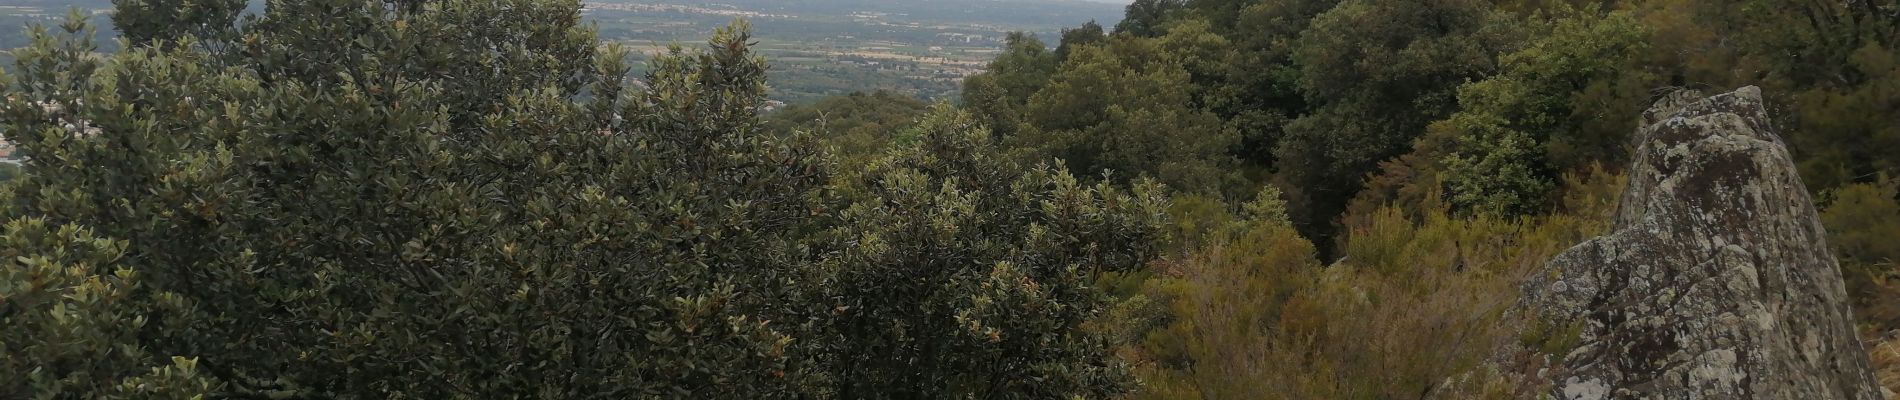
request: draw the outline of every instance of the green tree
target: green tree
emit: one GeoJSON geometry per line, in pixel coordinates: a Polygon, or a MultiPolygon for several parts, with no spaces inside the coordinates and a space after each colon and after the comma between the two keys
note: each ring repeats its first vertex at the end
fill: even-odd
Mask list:
{"type": "Polygon", "coordinates": [[[1882,175],[1900,174],[1900,161],[1891,155],[1900,152],[1900,129],[1890,122],[1900,118],[1900,102],[1893,94],[1900,86],[1900,25],[1893,2],[1821,2],[1817,0],[1749,0],[1738,5],[1732,25],[1715,25],[1734,29],[1717,37],[1736,41],[1739,52],[1735,73],[1743,82],[1761,86],[1793,111],[1788,136],[1798,155],[1804,182],[1817,192],[1845,184],[1865,184],[1882,175]]]}
{"type": "Polygon", "coordinates": [[[1203,20],[1218,28],[1220,32],[1232,32],[1243,9],[1256,4],[1270,2],[1258,0],[1186,0],[1185,8],[1191,11],[1195,18],[1203,20]]]}
{"type": "Polygon", "coordinates": [[[1221,116],[1242,138],[1242,146],[1235,155],[1258,166],[1273,166],[1277,160],[1272,152],[1285,135],[1284,128],[1291,119],[1309,112],[1310,106],[1299,88],[1301,73],[1292,56],[1300,36],[1310,25],[1313,18],[1335,7],[1340,0],[1288,0],[1256,2],[1240,10],[1232,34],[1227,35],[1235,48],[1226,63],[1228,69],[1220,76],[1218,84],[1207,84],[1206,107],[1221,116]]]}
{"type": "Polygon", "coordinates": [[[98,237],[93,232],[70,224],[59,228],[40,219],[9,220],[0,236],[0,256],[8,261],[0,270],[0,345],[0,366],[11,372],[0,377],[0,396],[11,398],[38,397],[112,399],[194,399],[214,392],[219,386],[199,373],[196,359],[163,356],[137,345],[137,336],[144,329],[177,327],[181,321],[157,321],[150,316],[188,311],[190,306],[173,293],[153,293],[142,290],[138,271],[117,267],[126,243],[98,237]]]}
{"type": "MultiPolygon", "coordinates": [[[[32,382],[0,381],[29,395],[90,397],[58,386],[57,380],[153,382],[149,388],[238,397],[389,398],[745,397],[750,398],[990,398],[1109,397],[1128,384],[1099,339],[1081,325],[1100,309],[1092,275],[1145,263],[1163,214],[1158,196],[1078,183],[1062,171],[1002,165],[976,120],[964,115],[928,122],[889,160],[832,187],[831,160],[813,137],[769,132],[756,112],[764,99],[766,62],[752,53],[746,24],[723,29],[697,51],[676,46],[654,60],[639,87],[627,76],[626,49],[598,45],[570,0],[382,4],[357,0],[285,0],[233,30],[229,53],[187,35],[99,57],[73,21],[62,36],[40,33],[7,80],[0,124],[25,157],[27,177],[14,184],[6,214],[59,233],[90,226],[113,247],[88,266],[111,259],[137,275],[108,279],[102,269],[66,269],[71,280],[47,281],[43,270],[8,267],[5,289],[34,282],[125,291],[127,302],[71,299],[68,306],[103,310],[73,349],[31,350],[3,361],[28,365],[133,347],[94,364],[67,363],[32,382]],[[861,375],[865,364],[892,368],[861,375]]],[[[18,338],[59,327],[28,321],[0,326],[1,345],[34,345],[18,338]]],[[[59,298],[28,288],[20,307],[58,307],[59,298]]],[[[13,246],[21,256],[75,254],[52,247],[13,246]]],[[[22,227],[24,240],[47,235],[22,227]]]]}
{"type": "MultiPolygon", "coordinates": [[[[1141,51],[1119,56],[1128,57],[1147,57],[1164,58],[1179,64],[1182,69],[1189,74],[1188,78],[1191,107],[1201,110],[1209,110],[1211,105],[1223,100],[1211,97],[1226,94],[1216,91],[1226,84],[1221,80],[1228,74],[1234,46],[1230,40],[1216,33],[1207,22],[1197,19],[1186,19],[1176,24],[1167,34],[1148,42],[1155,46],[1161,54],[1154,56],[1139,54],[1141,51]]],[[[1123,40],[1132,43],[1141,41],[1123,40]]]]}
{"type": "Polygon", "coordinates": [[[247,2],[242,0],[118,0],[113,2],[116,11],[112,15],[112,25],[133,45],[147,45],[167,41],[173,41],[189,36],[201,38],[228,38],[233,23],[246,6],[247,2]]]}
{"type": "Polygon", "coordinates": [[[1303,232],[1326,236],[1332,220],[1359,188],[1363,178],[1382,161],[1404,153],[1429,123],[1456,111],[1456,87],[1468,80],[1479,79],[1496,71],[1495,55],[1519,41],[1509,15],[1492,10],[1488,2],[1469,0],[1445,0],[1394,3],[1348,0],[1315,18],[1295,49],[1294,58],[1300,66],[1300,90],[1316,109],[1288,124],[1275,152],[1277,162],[1310,197],[1311,207],[1295,220],[1304,223],[1303,232]]]}
{"type": "Polygon", "coordinates": [[[1120,36],[1106,46],[1080,48],[1027,106],[1027,130],[1007,141],[1030,159],[1058,158],[1085,175],[1117,174],[1124,179],[1151,177],[1182,191],[1215,193],[1237,178],[1228,152],[1238,139],[1216,116],[1193,108],[1193,88],[1181,58],[1165,50],[1157,40],[1120,36]]]}
{"type": "Polygon", "coordinates": [[[1125,389],[1125,371],[1109,359],[1107,343],[1083,325],[1097,318],[1107,298],[1092,286],[1095,274],[1131,270],[1151,259],[1163,225],[1165,202],[1156,187],[1140,184],[1132,192],[1103,183],[1085,185],[1058,168],[1020,166],[1000,151],[976,118],[941,106],[907,135],[917,138],[866,168],[849,186],[859,199],[839,214],[842,222],[831,235],[840,253],[823,261],[827,298],[834,298],[836,340],[823,342],[837,358],[829,365],[842,381],[839,398],[1022,398],[1109,397],[1125,389]]]}
{"type": "Polygon", "coordinates": [[[1187,0],[1136,0],[1125,8],[1125,16],[1115,27],[1115,34],[1122,35],[1131,35],[1137,37],[1157,37],[1165,33],[1167,22],[1177,14],[1186,8],[1187,0]]]}
{"type": "Polygon", "coordinates": [[[1538,151],[1537,141],[1526,133],[1505,127],[1508,122],[1487,114],[1461,114],[1432,125],[1432,129],[1456,133],[1433,133],[1451,135],[1454,149],[1441,160],[1445,173],[1445,183],[1451,204],[1464,212],[1502,216],[1514,216],[1534,213],[1543,209],[1545,196],[1553,187],[1546,164],[1538,151]]]}
{"type": "Polygon", "coordinates": [[[754,110],[764,91],[763,62],[747,54],[743,29],[721,32],[705,54],[676,53],[656,61],[645,91],[627,91],[619,56],[566,60],[567,53],[532,49],[594,48],[576,17],[563,24],[528,24],[487,32],[516,41],[490,53],[487,41],[441,43],[475,14],[511,12],[530,22],[573,14],[574,3],[439,3],[412,14],[361,1],[315,1],[278,3],[250,27],[237,71],[186,45],[138,48],[103,59],[47,41],[24,54],[3,122],[29,161],[16,210],[60,224],[82,223],[127,242],[126,257],[152,290],[173,292],[195,307],[186,329],[159,329],[139,338],[156,353],[198,358],[200,369],[238,396],[279,391],[329,397],[568,397],[586,395],[738,394],[772,396],[805,391],[799,375],[781,378],[789,335],[763,324],[786,303],[770,276],[789,270],[789,237],[811,211],[809,193],[824,183],[821,161],[756,135],[754,110]],[[413,68],[441,64],[445,55],[472,57],[499,70],[434,76],[413,68]],[[577,71],[546,68],[547,63],[510,64],[483,57],[514,57],[590,66],[577,71]],[[496,98],[478,99],[449,92],[481,82],[518,82],[486,87],[496,98]],[[302,35],[357,31],[345,47],[302,35]],[[591,101],[558,85],[582,72],[591,101]],[[561,366],[511,373],[519,365],[561,366]],[[309,18],[319,10],[336,18],[309,18]]]}
{"type": "Polygon", "coordinates": [[[1098,45],[1106,41],[1108,37],[1103,27],[1096,22],[1092,20],[1077,28],[1064,28],[1061,33],[1060,41],[1054,53],[1056,63],[1059,64],[1064,61],[1074,48],[1084,46],[1098,45]]]}
{"type": "Polygon", "coordinates": [[[961,105],[981,118],[995,132],[999,139],[1011,137],[1023,122],[1024,105],[1030,97],[1044,86],[1055,72],[1058,64],[1057,57],[1048,50],[1047,46],[1033,35],[1022,32],[1013,32],[1007,35],[1004,51],[986,67],[986,72],[965,78],[961,105]]]}
{"type": "Polygon", "coordinates": [[[1900,90],[1900,53],[1896,53],[1897,40],[1886,44],[1870,43],[1854,52],[1845,64],[1850,69],[1843,74],[1858,77],[1853,83],[1826,85],[1803,91],[1793,96],[1794,131],[1787,135],[1800,159],[1799,167],[1810,189],[1833,187],[1853,183],[1867,183],[1882,175],[1900,175],[1900,142],[1900,127],[1888,122],[1900,117],[1900,97],[1892,94],[1900,90]]]}
{"type": "Polygon", "coordinates": [[[1887,155],[1900,150],[1900,134],[1890,122],[1900,115],[1891,93],[1900,82],[1894,48],[1900,45],[1900,20],[1893,19],[1895,5],[1879,2],[1839,2],[1812,0],[1753,0],[1733,2],[1694,0],[1652,0],[1639,3],[1636,12],[1651,31],[1652,48],[1644,64],[1663,73],[1671,85],[1725,89],[1749,84],[1762,87],[1771,108],[1789,110],[1776,118],[1796,155],[1805,183],[1816,193],[1851,183],[1868,183],[1882,174],[1893,175],[1900,167],[1887,155]]]}
{"type": "Polygon", "coordinates": [[[768,129],[786,135],[796,132],[807,132],[822,138],[835,149],[833,153],[841,164],[848,167],[862,166],[881,155],[891,146],[910,139],[896,135],[913,123],[928,110],[929,104],[912,97],[886,91],[852,93],[848,95],[827,97],[810,104],[793,105],[767,115],[765,123],[768,129]]]}
{"type": "Polygon", "coordinates": [[[1621,165],[1626,157],[1624,145],[1636,119],[1622,116],[1639,115],[1651,76],[1632,66],[1644,48],[1646,32],[1629,13],[1569,9],[1559,5],[1556,18],[1546,23],[1534,20],[1529,24],[1534,36],[1524,48],[1500,56],[1501,71],[1494,76],[1458,88],[1459,112],[1432,125],[1429,134],[1448,144],[1441,155],[1422,153],[1421,157],[1441,157],[1449,200],[1460,210],[1510,216],[1542,212],[1558,172],[1575,172],[1594,164],[1621,165]]]}
{"type": "Polygon", "coordinates": [[[1502,70],[1496,83],[1478,82],[1468,92],[1460,89],[1461,108],[1489,113],[1510,119],[1513,128],[1526,132],[1543,143],[1543,152],[1556,171],[1579,172],[1597,164],[1619,166],[1628,161],[1627,137],[1636,129],[1636,117],[1651,103],[1649,91],[1664,82],[1637,63],[1643,53],[1649,50],[1649,31],[1630,12],[1556,7],[1549,22],[1532,21],[1532,40],[1523,48],[1500,56],[1502,70]]]}

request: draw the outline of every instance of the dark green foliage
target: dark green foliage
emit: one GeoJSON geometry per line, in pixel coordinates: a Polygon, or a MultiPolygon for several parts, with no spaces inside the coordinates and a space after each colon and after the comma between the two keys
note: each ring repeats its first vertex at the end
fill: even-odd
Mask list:
{"type": "MultiPolygon", "coordinates": [[[[1066,32],[1056,57],[1046,59],[1061,66],[1049,72],[1021,67],[1039,59],[1036,48],[1013,44],[992,65],[990,71],[967,80],[964,106],[996,128],[999,137],[1029,162],[1059,159],[1087,177],[1107,176],[1124,183],[1144,175],[1180,190],[1238,197],[1252,195],[1250,191],[1227,191],[1227,185],[1243,181],[1239,163],[1230,155],[1242,145],[1238,132],[1210,109],[1209,103],[1233,104],[1227,97],[1237,92],[1219,81],[1235,71],[1227,62],[1232,56],[1232,43],[1199,20],[1188,19],[1151,35],[1119,34],[1105,38],[1089,25],[1066,32]]],[[[1142,2],[1130,6],[1132,11],[1153,7],[1184,11],[1185,2],[1142,2]]],[[[1156,23],[1174,18],[1173,11],[1155,13],[1156,23]]]]}
{"type": "Polygon", "coordinates": [[[1093,22],[1065,31],[1054,49],[1028,33],[1013,33],[987,72],[966,79],[960,111],[885,92],[841,96],[761,117],[767,67],[743,22],[690,49],[676,46],[652,59],[643,80],[629,79],[628,50],[598,41],[575,0],[270,0],[262,15],[238,17],[244,1],[120,0],[114,18],[131,49],[103,55],[85,22],[36,29],[4,81],[0,128],[23,156],[20,170],[1,169],[0,371],[0,398],[1122,398],[1514,398],[1540,389],[1490,350],[1511,341],[1554,353],[1569,345],[1544,336],[1563,325],[1503,319],[1524,269],[1601,228],[1620,183],[1614,174],[1639,113],[1659,87],[1762,85],[1808,182],[1829,203],[1823,216],[1864,318],[1881,328],[1894,325],[1896,193],[1886,177],[1899,173],[1900,31],[1889,3],[1820,1],[1136,0],[1112,34],[1093,22]]]}
{"type": "Polygon", "coordinates": [[[1308,234],[1328,232],[1331,219],[1381,161],[1404,153],[1429,123],[1456,111],[1456,86],[1496,71],[1495,55],[1518,40],[1507,17],[1481,1],[1455,0],[1393,3],[1349,0],[1315,18],[1295,49],[1294,58],[1301,68],[1300,89],[1316,108],[1309,114],[1289,123],[1275,151],[1277,163],[1313,198],[1302,220],[1308,234]]]}
{"type": "Polygon", "coordinates": [[[1024,107],[1029,98],[1043,87],[1055,72],[1058,64],[1056,57],[1042,41],[1024,32],[1013,32],[1007,35],[1005,50],[988,65],[986,72],[966,78],[961,105],[981,118],[983,123],[995,132],[999,139],[1012,136],[1024,121],[1024,107]]]}
{"type": "Polygon", "coordinates": [[[1503,216],[1514,216],[1534,213],[1543,207],[1545,194],[1554,187],[1543,158],[1538,152],[1536,140],[1525,133],[1505,127],[1507,121],[1488,114],[1465,114],[1461,113],[1433,125],[1432,129],[1450,131],[1442,134],[1451,135],[1453,150],[1440,161],[1445,169],[1445,181],[1450,203],[1463,212],[1503,216]]]}
{"type": "Polygon", "coordinates": [[[1510,216],[1538,213],[1548,205],[1546,198],[1559,171],[1579,171],[1594,163],[1622,165],[1629,132],[1635,129],[1633,118],[1611,117],[1617,115],[1636,115],[1647,91],[1638,89],[1651,79],[1639,69],[1628,68],[1645,43],[1643,28],[1626,12],[1560,11],[1567,16],[1531,27],[1541,33],[1524,48],[1501,56],[1502,71],[1495,76],[1459,87],[1460,112],[1431,126],[1431,133],[1448,144],[1444,155],[1420,154],[1424,157],[1442,157],[1449,200],[1459,210],[1510,216]]]}
{"type": "Polygon", "coordinates": [[[1842,75],[1861,77],[1852,83],[1823,85],[1800,93],[1793,98],[1795,130],[1790,141],[1804,158],[1800,164],[1805,183],[1816,189],[1851,183],[1865,183],[1878,176],[1900,174],[1900,143],[1900,126],[1893,123],[1900,115],[1900,73],[1900,57],[1895,48],[1900,38],[1885,44],[1868,44],[1852,53],[1845,64],[1851,68],[1842,75]]]}
{"type": "Polygon", "coordinates": [[[577,94],[597,76],[595,62],[598,43],[589,27],[581,23],[578,0],[511,0],[495,2],[448,2],[429,6],[427,12],[406,12],[387,9],[384,2],[341,0],[279,1],[242,33],[245,56],[237,63],[257,72],[265,83],[286,80],[309,83],[346,84],[344,75],[362,87],[393,91],[400,87],[428,83],[446,109],[454,136],[477,125],[482,117],[504,107],[509,97],[524,91],[553,90],[560,94],[577,94]]]}
{"type": "Polygon", "coordinates": [[[1636,128],[1637,117],[1648,104],[1650,89],[1661,84],[1658,78],[1636,63],[1642,52],[1649,50],[1648,30],[1630,12],[1558,8],[1547,22],[1533,19],[1530,24],[1534,37],[1524,48],[1500,56],[1501,69],[1499,76],[1461,88],[1460,101],[1465,112],[1488,113],[1506,118],[1514,129],[1527,133],[1543,143],[1543,152],[1554,170],[1577,172],[1596,164],[1621,165],[1628,161],[1628,137],[1636,128]]]}
{"type": "Polygon", "coordinates": [[[189,36],[201,38],[228,38],[229,28],[246,6],[246,0],[113,0],[112,25],[121,32],[125,39],[135,45],[148,45],[159,42],[173,41],[189,36]]]}
{"type": "Polygon", "coordinates": [[[1299,89],[1300,67],[1294,63],[1293,52],[1298,44],[1297,38],[1309,25],[1312,18],[1333,8],[1340,0],[1289,0],[1257,2],[1241,10],[1229,37],[1235,51],[1229,56],[1228,67],[1215,83],[1202,83],[1209,91],[1205,101],[1207,107],[1223,117],[1242,136],[1242,146],[1235,155],[1255,165],[1270,166],[1277,164],[1273,152],[1284,135],[1284,126],[1291,119],[1308,112],[1309,104],[1299,89]]]}
{"type": "MultiPolygon", "coordinates": [[[[1695,0],[1654,0],[1623,2],[1434,0],[1396,3],[1346,0],[1196,0],[1135,2],[1100,58],[1065,50],[1059,68],[1019,120],[1032,129],[1013,144],[1038,157],[1062,158],[1081,171],[1111,170],[1158,176],[1152,163],[1119,163],[1117,152],[1166,154],[1171,163],[1193,153],[1254,183],[1272,181],[1287,186],[1294,223],[1326,249],[1339,212],[1367,185],[1375,186],[1375,198],[1414,203],[1445,201],[1460,211],[1516,215],[1544,213],[1551,206],[1558,175],[1623,164],[1637,113],[1668,86],[1765,86],[1800,163],[1807,182],[1816,191],[1893,172],[1896,147],[1892,93],[1900,58],[1892,49],[1900,36],[1891,5],[1797,0],[1754,0],[1738,3],[1695,0]],[[1202,124],[1171,122],[1169,115],[1212,115],[1237,139],[1224,153],[1155,151],[1154,141],[1114,141],[1123,126],[1173,126],[1172,137],[1200,135],[1202,124]],[[1123,122],[1104,110],[1158,109],[1147,101],[1124,105],[1106,97],[1149,95],[1160,86],[1184,88],[1186,109],[1123,122]],[[1114,69],[1086,65],[1102,59],[1141,59],[1143,67],[1114,69]],[[1154,71],[1177,67],[1188,77],[1157,86],[1154,71]],[[1422,199],[1425,188],[1446,194],[1444,199],[1422,199]]],[[[1188,190],[1203,190],[1189,179],[1161,178],[1188,190]]],[[[973,108],[980,115],[999,115],[980,105],[973,108]]]]}
{"type": "Polygon", "coordinates": [[[1014,398],[1106,397],[1121,390],[1125,371],[1107,359],[1107,343],[1079,329],[1095,317],[1105,299],[1091,285],[1096,273],[1131,270],[1152,257],[1164,217],[1165,201],[1155,188],[1142,186],[1131,192],[1105,184],[1084,185],[1058,168],[1020,166],[1001,153],[975,118],[941,106],[909,133],[916,139],[874,163],[849,185],[859,200],[839,214],[843,221],[831,235],[841,252],[822,263],[828,298],[834,299],[836,340],[823,342],[836,357],[832,372],[842,379],[840,397],[909,398],[951,397],[1014,398]]]}
{"type": "Polygon", "coordinates": [[[1067,59],[1067,57],[1076,47],[1098,45],[1106,41],[1108,37],[1102,26],[1094,21],[1090,21],[1077,28],[1063,28],[1059,44],[1054,54],[1058,64],[1067,59]]]}
{"type": "Polygon", "coordinates": [[[1889,1],[1757,0],[1722,2],[1699,0],[1652,0],[1640,3],[1641,18],[1654,33],[1648,63],[1667,73],[1675,85],[1723,89],[1744,85],[1761,85],[1773,109],[1788,110],[1776,117],[1796,155],[1805,183],[1816,193],[1851,183],[1867,183],[1879,175],[1900,173],[1893,154],[1900,151],[1900,131],[1890,122],[1900,118],[1900,107],[1891,93],[1900,85],[1900,62],[1896,62],[1895,49],[1900,46],[1900,19],[1893,18],[1900,6],[1889,1]]]}
{"type": "Polygon", "coordinates": [[[1204,20],[1217,27],[1221,27],[1223,33],[1231,32],[1241,14],[1243,9],[1260,2],[1255,0],[1187,0],[1185,7],[1191,11],[1196,18],[1204,20]]]}
{"type": "Polygon", "coordinates": [[[1402,113],[1389,119],[1410,125],[1381,129],[1402,131],[1404,126],[1421,127],[1423,117],[1454,107],[1452,84],[1494,70],[1496,51],[1511,45],[1507,25],[1500,25],[1502,17],[1481,1],[1451,0],[1391,4],[1349,0],[1316,17],[1295,48],[1295,58],[1302,68],[1301,88],[1323,108],[1383,108],[1402,113]],[[1384,107],[1410,104],[1415,110],[1405,111],[1403,107],[1384,107]]]}
{"type": "Polygon", "coordinates": [[[1808,1],[1795,4],[1755,1],[1750,8],[1777,16],[1782,23],[1759,26],[1768,33],[1749,39],[1760,41],[1758,54],[1774,61],[1775,69],[1799,90],[1793,97],[1795,132],[1791,134],[1796,149],[1811,155],[1801,165],[1810,187],[1816,190],[1850,182],[1866,183],[1878,176],[1900,174],[1900,161],[1892,155],[1900,153],[1900,128],[1890,122],[1900,118],[1900,96],[1892,95],[1900,86],[1900,56],[1895,53],[1900,44],[1900,19],[1892,18],[1899,5],[1887,4],[1876,7],[1872,1],[1841,4],[1808,1]],[[1790,32],[1770,30],[1778,27],[1790,32]]]}
{"type": "Polygon", "coordinates": [[[112,56],[96,56],[82,35],[42,35],[20,57],[0,111],[0,127],[26,158],[27,177],[12,186],[8,248],[23,261],[6,269],[5,288],[23,287],[19,307],[86,307],[90,316],[68,348],[36,347],[22,336],[57,327],[33,319],[0,327],[1,346],[28,345],[5,365],[59,365],[45,376],[0,381],[4,393],[81,397],[120,393],[58,386],[61,379],[152,384],[139,387],[242,397],[381,398],[995,398],[1106,397],[1127,387],[1105,344],[1082,327],[1099,309],[1092,274],[1131,268],[1145,261],[1163,215],[1156,195],[1078,183],[1061,170],[1014,168],[967,116],[941,116],[915,131],[919,138],[852,182],[833,187],[832,162],[813,137],[770,132],[756,115],[765,94],[765,61],[751,54],[746,25],[723,30],[698,50],[675,48],[654,60],[639,87],[627,78],[626,50],[596,43],[570,0],[382,4],[357,0],[283,0],[251,23],[228,27],[235,42],[159,39],[112,56]],[[104,301],[56,299],[26,282],[118,293],[104,301]],[[60,241],[98,248],[96,258],[33,260],[29,257],[90,257],[60,241]],[[40,265],[86,264],[57,276],[40,265]],[[108,260],[136,273],[105,274],[108,260]]]}
{"type": "Polygon", "coordinates": [[[1122,21],[1115,26],[1115,35],[1129,35],[1137,37],[1156,37],[1165,33],[1167,20],[1185,9],[1188,0],[1134,0],[1126,9],[1125,15],[1122,21]]]}
{"type": "MultiPolygon", "coordinates": [[[[619,57],[577,59],[594,100],[578,101],[556,83],[573,78],[540,63],[426,79],[414,66],[444,65],[458,53],[545,61],[569,55],[536,50],[593,46],[575,20],[489,31],[496,39],[568,41],[509,45],[516,52],[490,53],[422,39],[451,33],[451,20],[493,10],[452,1],[418,14],[393,13],[356,1],[281,3],[279,11],[338,12],[337,18],[313,19],[274,12],[263,17],[238,69],[221,69],[198,52],[143,48],[106,59],[65,58],[61,71],[100,71],[92,77],[21,66],[23,83],[6,109],[7,131],[37,133],[17,139],[33,178],[21,183],[19,211],[61,223],[85,223],[130,243],[126,252],[152,289],[175,292],[198,311],[187,329],[152,331],[142,343],[157,352],[190,356],[235,394],[280,390],[339,397],[662,395],[692,392],[767,395],[802,392],[799,375],[782,378],[788,336],[763,324],[783,303],[774,283],[793,266],[791,241],[825,177],[809,153],[766,140],[750,125],[763,88],[763,62],[747,55],[742,30],[718,36],[704,55],[680,53],[656,63],[647,91],[625,91],[619,57]],[[368,32],[353,46],[333,46],[294,34],[340,29],[368,32]],[[448,90],[481,86],[493,91],[485,98],[455,95],[448,90]],[[50,92],[40,87],[79,87],[75,92],[50,92]]],[[[515,9],[530,21],[554,11],[552,7],[515,9]]]]}
{"type": "Polygon", "coordinates": [[[1227,152],[1238,139],[1215,115],[1193,108],[1192,86],[1182,58],[1167,52],[1157,40],[1119,36],[1106,46],[1081,48],[1027,105],[1025,130],[1006,142],[1023,151],[1030,160],[1061,159],[1085,175],[1119,174],[1121,178],[1151,177],[1180,190],[1213,193],[1235,179],[1227,152]]]}
{"type": "Polygon", "coordinates": [[[767,115],[765,123],[768,129],[781,134],[804,132],[819,136],[835,148],[834,154],[841,165],[853,168],[867,164],[872,159],[884,153],[889,146],[906,142],[911,139],[898,135],[925,113],[930,105],[914,98],[884,91],[868,93],[853,93],[849,95],[829,97],[811,104],[794,105],[767,115]]]}
{"type": "Polygon", "coordinates": [[[167,329],[185,325],[178,320],[156,321],[152,315],[173,315],[190,310],[186,302],[174,294],[142,291],[139,272],[119,266],[126,243],[97,237],[93,232],[73,225],[56,227],[41,219],[13,219],[0,232],[0,257],[7,261],[0,269],[0,334],[0,366],[10,373],[0,375],[0,397],[12,398],[135,399],[191,399],[214,392],[218,386],[201,376],[195,359],[154,354],[136,344],[141,329],[167,329]]]}

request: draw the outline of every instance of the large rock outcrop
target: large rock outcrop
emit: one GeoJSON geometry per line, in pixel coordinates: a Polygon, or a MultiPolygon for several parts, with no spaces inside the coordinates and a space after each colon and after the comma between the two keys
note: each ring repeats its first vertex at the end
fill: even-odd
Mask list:
{"type": "Polygon", "coordinates": [[[1609,233],[1566,250],[1526,283],[1524,305],[1548,325],[1563,326],[1578,335],[1576,344],[1551,371],[1552,395],[1560,399],[1878,399],[1882,398],[1855,332],[1838,264],[1828,247],[1812,201],[1799,178],[1787,148],[1770,123],[1757,87],[1711,97],[1684,91],[1663,100],[1645,113],[1626,190],[1609,233]]]}

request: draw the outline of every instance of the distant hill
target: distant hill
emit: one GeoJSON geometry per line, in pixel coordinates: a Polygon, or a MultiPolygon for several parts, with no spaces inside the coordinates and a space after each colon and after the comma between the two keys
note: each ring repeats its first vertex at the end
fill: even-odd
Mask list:
{"type": "Polygon", "coordinates": [[[1074,25],[1092,19],[1110,26],[1121,19],[1123,5],[1096,1],[1070,0],[803,0],[795,1],[773,0],[720,0],[716,1],[666,0],[610,1],[603,2],[690,5],[711,8],[730,8],[810,17],[817,16],[840,16],[863,12],[884,13],[905,21],[993,25],[1001,27],[1038,30],[1056,26],[1074,25]]]}
{"type": "Polygon", "coordinates": [[[1109,27],[1120,21],[1123,5],[1079,0],[785,0],[584,0],[586,17],[599,23],[601,39],[625,43],[650,53],[671,42],[695,43],[738,17],[750,20],[760,45],[754,48],[767,56],[772,66],[773,99],[799,104],[827,96],[883,90],[928,100],[952,100],[963,77],[979,72],[1002,45],[1001,40],[1008,31],[1028,31],[1042,37],[1046,43],[1057,43],[1060,30],[1092,20],[1109,27]]]}
{"type": "MultiPolygon", "coordinates": [[[[953,99],[962,77],[978,72],[1001,46],[1001,39],[1007,31],[1030,31],[1054,44],[1061,29],[1093,20],[1110,27],[1120,20],[1123,6],[1115,3],[1075,0],[582,0],[586,18],[599,22],[601,40],[624,43],[649,54],[672,42],[695,43],[736,18],[745,18],[755,26],[756,37],[763,41],[757,49],[773,62],[773,99],[797,104],[832,95],[883,90],[928,100],[953,99]]],[[[27,45],[24,29],[31,22],[56,26],[74,6],[91,16],[101,32],[97,41],[102,52],[116,49],[108,11],[113,7],[109,0],[0,0],[0,50],[27,45]]],[[[10,64],[11,57],[0,52],[0,63],[10,64]]],[[[252,2],[261,9],[261,0],[252,2]]]]}
{"type": "Polygon", "coordinates": [[[30,44],[29,39],[25,33],[28,26],[37,23],[53,29],[75,8],[99,22],[99,33],[95,38],[95,42],[102,51],[113,51],[117,46],[112,39],[118,35],[110,26],[109,18],[101,13],[112,8],[111,0],[0,0],[0,68],[11,69],[14,60],[9,50],[30,44]]]}

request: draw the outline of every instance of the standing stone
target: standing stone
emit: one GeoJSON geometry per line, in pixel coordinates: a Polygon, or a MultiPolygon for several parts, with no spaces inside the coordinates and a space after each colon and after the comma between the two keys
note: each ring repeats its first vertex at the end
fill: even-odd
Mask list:
{"type": "Polygon", "coordinates": [[[1627,188],[1608,234],[1585,242],[1557,256],[1526,283],[1524,305],[1548,325],[1566,326],[1578,335],[1576,344],[1552,371],[1552,396],[1561,399],[1881,399],[1881,394],[1854,331],[1843,280],[1812,201],[1797,174],[1789,152],[1766,115],[1759,88],[1751,87],[1708,98],[1691,91],[1675,93],[1645,112],[1627,188]]]}

